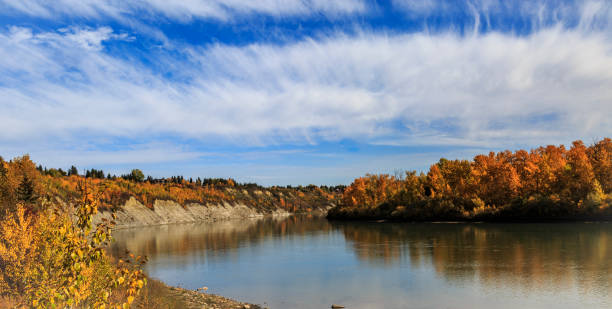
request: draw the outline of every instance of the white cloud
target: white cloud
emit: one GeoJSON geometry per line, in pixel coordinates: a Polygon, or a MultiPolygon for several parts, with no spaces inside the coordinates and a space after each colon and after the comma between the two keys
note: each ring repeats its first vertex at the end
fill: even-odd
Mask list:
{"type": "MultiPolygon", "coordinates": [[[[109,27],[101,27],[94,30],[92,29],[83,29],[76,27],[72,27],[70,28],[65,28],[59,29],[59,32],[63,34],[63,38],[72,41],[84,49],[93,49],[98,50],[102,48],[102,42],[109,40],[133,40],[126,34],[114,34],[112,29],[109,27]]],[[[53,33],[52,37],[57,41],[57,37],[53,33]]],[[[50,38],[42,38],[46,40],[50,38]]]]}
{"type": "Polygon", "coordinates": [[[293,16],[309,16],[317,14],[322,14],[328,17],[333,17],[350,14],[362,13],[366,12],[366,5],[363,0],[260,0],[256,1],[248,0],[194,0],[182,1],[148,0],[125,1],[111,0],[59,0],[50,2],[43,0],[24,0],[20,1],[0,0],[0,8],[4,8],[5,13],[18,12],[27,15],[53,19],[62,15],[89,18],[99,18],[108,17],[121,20],[125,20],[131,16],[141,15],[146,12],[152,15],[159,15],[176,20],[188,21],[194,18],[225,20],[231,20],[235,17],[256,14],[262,14],[276,17],[293,16]]]}
{"type": "Polygon", "coordinates": [[[609,135],[612,130],[608,117],[612,114],[612,44],[604,34],[552,27],[523,37],[494,33],[465,38],[451,33],[433,35],[421,34],[391,35],[368,33],[351,36],[340,34],[283,45],[254,44],[243,47],[217,45],[206,48],[186,47],[180,56],[159,55],[156,59],[163,67],[173,67],[185,78],[180,81],[165,78],[142,65],[109,55],[102,49],[105,40],[122,39],[106,27],[97,29],[71,29],[67,31],[35,33],[26,28],[13,28],[0,34],[0,139],[3,144],[25,141],[29,144],[47,140],[65,140],[73,144],[81,138],[110,137],[147,137],[167,134],[206,140],[222,138],[239,143],[266,145],[285,142],[310,143],[347,138],[378,144],[425,144],[488,145],[535,144],[609,135]]]}

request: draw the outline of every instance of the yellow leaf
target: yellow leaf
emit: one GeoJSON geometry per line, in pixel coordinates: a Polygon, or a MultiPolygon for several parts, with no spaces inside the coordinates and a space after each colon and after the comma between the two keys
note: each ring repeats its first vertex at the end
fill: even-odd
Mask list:
{"type": "Polygon", "coordinates": [[[133,302],[134,298],[134,296],[128,296],[128,298],[127,299],[129,304],[131,304],[133,302]]]}

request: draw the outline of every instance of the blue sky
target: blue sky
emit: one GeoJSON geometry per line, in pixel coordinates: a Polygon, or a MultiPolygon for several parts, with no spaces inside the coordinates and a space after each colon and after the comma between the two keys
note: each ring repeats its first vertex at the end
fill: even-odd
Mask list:
{"type": "Polygon", "coordinates": [[[612,134],[612,30],[612,3],[608,1],[509,1],[487,0],[457,1],[425,0],[364,1],[360,0],[236,0],[182,1],[142,0],[125,2],[112,0],[0,1],[0,154],[6,158],[29,153],[35,161],[50,167],[96,168],[119,174],[138,167],[152,176],[227,177],[269,185],[347,183],[365,173],[393,173],[400,170],[425,170],[440,157],[465,158],[491,150],[529,148],[544,144],[567,144],[578,138],[589,143],[612,134]]]}

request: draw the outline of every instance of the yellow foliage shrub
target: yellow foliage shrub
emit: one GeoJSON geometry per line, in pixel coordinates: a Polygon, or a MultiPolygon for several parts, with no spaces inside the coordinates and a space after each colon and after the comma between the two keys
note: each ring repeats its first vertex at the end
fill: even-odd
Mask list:
{"type": "Polygon", "coordinates": [[[118,265],[113,264],[103,249],[111,239],[110,223],[101,224],[92,230],[91,218],[97,211],[98,197],[86,183],[80,183],[79,188],[81,197],[74,212],[76,216],[75,221],[67,209],[52,205],[39,213],[28,213],[23,205],[17,205],[16,211],[0,223],[0,296],[7,297],[26,307],[56,308],[84,306],[98,308],[128,306],[146,282],[139,266],[121,261],[118,265]],[[112,293],[119,289],[126,290],[127,300],[113,303],[110,297],[112,293]]]}

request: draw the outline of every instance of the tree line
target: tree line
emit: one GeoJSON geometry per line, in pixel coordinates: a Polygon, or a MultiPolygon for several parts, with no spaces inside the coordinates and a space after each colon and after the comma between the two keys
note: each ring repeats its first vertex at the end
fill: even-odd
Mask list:
{"type": "Polygon", "coordinates": [[[403,220],[433,220],[440,219],[463,220],[514,218],[518,219],[557,218],[609,215],[612,202],[612,139],[605,138],[587,147],[582,141],[574,141],[570,147],[549,145],[530,150],[504,151],[478,155],[471,160],[450,160],[443,158],[431,166],[427,173],[408,172],[402,177],[386,175],[368,175],[358,178],[344,191],[341,204],[330,212],[329,218],[385,218],[403,220]]]}

